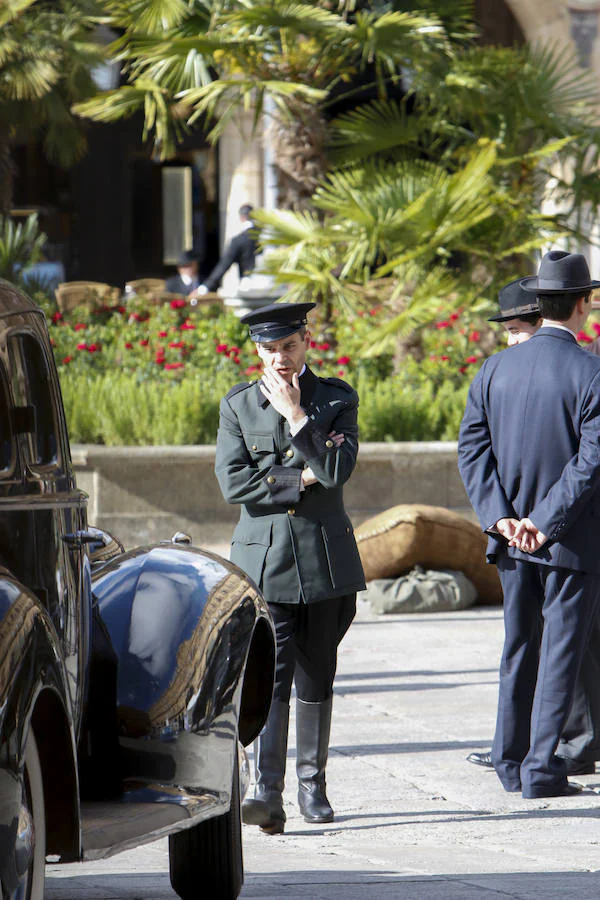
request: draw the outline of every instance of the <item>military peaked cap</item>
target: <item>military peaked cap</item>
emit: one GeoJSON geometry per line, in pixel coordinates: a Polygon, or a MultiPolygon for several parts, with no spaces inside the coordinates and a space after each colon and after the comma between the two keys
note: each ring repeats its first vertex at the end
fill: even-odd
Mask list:
{"type": "Polygon", "coordinates": [[[251,339],[255,342],[264,342],[280,340],[298,331],[307,321],[307,313],[317,305],[313,303],[297,303],[293,304],[273,303],[245,315],[241,317],[240,321],[249,326],[251,339]]]}

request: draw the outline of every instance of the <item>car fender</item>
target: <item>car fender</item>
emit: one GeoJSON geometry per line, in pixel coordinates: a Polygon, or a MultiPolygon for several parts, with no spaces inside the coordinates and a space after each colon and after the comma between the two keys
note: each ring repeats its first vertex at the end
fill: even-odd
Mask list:
{"type": "Polygon", "coordinates": [[[231,788],[231,772],[236,749],[246,663],[253,646],[265,647],[267,696],[258,718],[268,713],[274,666],[274,635],[268,607],[254,584],[237,567],[211,553],[181,544],[161,544],[118,555],[91,576],[95,603],[117,659],[117,714],[126,795],[134,791],[136,801],[152,800],[148,788],[165,795],[180,792],[182,803],[207,791],[227,797],[231,788]]]}
{"type": "Polygon", "coordinates": [[[0,878],[5,885],[10,884],[15,870],[14,852],[16,828],[21,808],[21,777],[25,747],[30,728],[34,729],[40,755],[46,808],[47,852],[69,859],[79,859],[80,851],[79,811],[75,744],[73,723],[67,705],[66,674],[62,660],[59,639],[48,614],[33,593],[29,591],[6,569],[0,569],[0,878]]]}

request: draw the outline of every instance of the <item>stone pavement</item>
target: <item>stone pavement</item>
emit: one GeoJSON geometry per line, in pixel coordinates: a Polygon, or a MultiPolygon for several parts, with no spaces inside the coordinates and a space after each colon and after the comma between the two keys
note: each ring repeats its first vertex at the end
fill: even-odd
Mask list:
{"type": "MultiPolygon", "coordinates": [[[[579,779],[590,789],[576,797],[529,801],[503,791],[494,773],[468,764],[464,757],[472,750],[488,748],[493,731],[502,625],[500,609],[480,608],[445,614],[375,617],[364,604],[340,649],[328,778],[329,795],[337,814],[332,825],[309,826],[299,817],[295,802],[293,737],[288,751],[289,773],[286,795],[287,829],[284,835],[270,838],[252,827],[244,826],[246,881],[240,900],[485,900],[549,898],[586,900],[600,897],[600,797],[592,788],[600,789],[600,774],[579,779]]],[[[164,900],[175,897],[169,886],[166,840],[98,863],[48,867],[46,900],[164,900]]]]}

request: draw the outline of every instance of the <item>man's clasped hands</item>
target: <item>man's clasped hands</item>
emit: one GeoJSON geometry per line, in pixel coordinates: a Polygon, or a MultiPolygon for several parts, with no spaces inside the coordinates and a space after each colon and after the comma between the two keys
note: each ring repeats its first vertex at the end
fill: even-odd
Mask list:
{"type": "Polygon", "coordinates": [[[526,517],[520,520],[513,518],[502,518],[496,523],[495,528],[508,542],[509,546],[513,546],[524,552],[532,553],[541,548],[548,539],[534,524],[529,518],[526,517]]]}

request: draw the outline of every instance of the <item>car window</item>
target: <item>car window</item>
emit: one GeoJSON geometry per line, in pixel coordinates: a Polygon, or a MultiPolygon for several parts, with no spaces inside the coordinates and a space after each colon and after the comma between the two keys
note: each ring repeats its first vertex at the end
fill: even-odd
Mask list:
{"type": "Polygon", "coordinates": [[[26,435],[29,454],[29,464],[34,466],[56,464],[58,444],[53,409],[49,370],[42,348],[36,338],[28,334],[12,334],[8,343],[11,381],[15,405],[15,430],[20,431],[26,435]]]}
{"type": "Polygon", "coordinates": [[[13,457],[14,446],[12,429],[10,415],[10,406],[7,387],[6,378],[3,368],[0,365],[0,477],[2,477],[2,473],[10,469],[13,457]]]}

